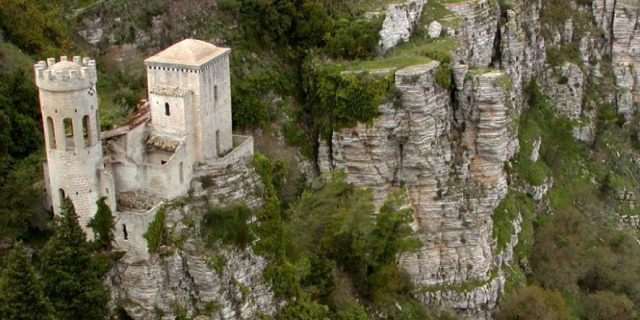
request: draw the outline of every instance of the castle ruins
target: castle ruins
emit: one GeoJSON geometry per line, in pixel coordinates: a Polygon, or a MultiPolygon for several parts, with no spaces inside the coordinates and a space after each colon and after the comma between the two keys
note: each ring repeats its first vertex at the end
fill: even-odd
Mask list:
{"type": "Polygon", "coordinates": [[[232,121],[229,58],[230,49],[218,47],[200,40],[186,39],[145,60],[148,85],[148,98],[125,124],[106,132],[100,132],[98,99],[96,89],[97,75],[95,61],[88,58],[74,57],[71,62],[64,56],[57,62],[52,58],[35,64],[36,83],[39,89],[47,158],[44,168],[48,202],[54,214],[59,214],[61,201],[67,196],[72,202],[79,216],[81,226],[91,235],[86,225],[97,210],[96,201],[104,196],[116,219],[116,246],[128,252],[129,260],[147,257],[146,241],[142,236],[160,206],[165,202],[187,194],[192,179],[198,175],[199,168],[225,165],[253,154],[253,138],[246,136],[232,135],[232,121]]]}

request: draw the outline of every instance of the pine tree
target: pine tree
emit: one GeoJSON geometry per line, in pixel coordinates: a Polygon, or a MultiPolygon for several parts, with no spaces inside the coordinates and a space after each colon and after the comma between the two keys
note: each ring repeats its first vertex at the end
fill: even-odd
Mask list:
{"type": "Polygon", "coordinates": [[[78,217],[70,200],[65,198],[61,207],[61,216],[55,219],[52,227],[53,235],[42,250],[42,279],[44,283],[45,292],[52,302],[57,318],[62,319],[105,319],[107,312],[108,290],[103,287],[92,260],[91,249],[85,235],[78,222],[78,217]]]}
{"type": "Polygon", "coordinates": [[[35,269],[30,262],[28,257],[25,253],[20,242],[11,252],[8,258],[6,266],[0,277],[0,319],[9,320],[38,320],[51,319],[51,309],[47,299],[44,294],[42,286],[37,278],[35,269]]]}
{"type": "Polygon", "coordinates": [[[93,229],[96,236],[95,242],[98,248],[104,250],[111,250],[114,239],[115,222],[111,210],[105,201],[106,197],[102,197],[96,202],[97,206],[97,211],[94,217],[91,218],[87,226],[93,229]]]}

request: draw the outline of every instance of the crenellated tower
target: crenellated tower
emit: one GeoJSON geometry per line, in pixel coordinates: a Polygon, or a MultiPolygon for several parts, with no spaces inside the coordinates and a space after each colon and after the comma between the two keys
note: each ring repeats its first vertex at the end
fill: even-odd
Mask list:
{"type": "Polygon", "coordinates": [[[57,64],[53,57],[35,64],[36,83],[38,87],[43,121],[47,162],[45,166],[45,177],[48,181],[48,194],[53,211],[58,214],[63,197],[69,197],[73,203],[80,218],[80,225],[86,229],[87,222],[96,212],[96,202],[102,195],[108,198],[107,203],[114,209],[115,199],[113,187],[113,180],[104,168],[98,116],[98,102],[96,88],[97,77],[95,61],[88,58],[74,57],[70,62],[64,55],[57,64]]]}

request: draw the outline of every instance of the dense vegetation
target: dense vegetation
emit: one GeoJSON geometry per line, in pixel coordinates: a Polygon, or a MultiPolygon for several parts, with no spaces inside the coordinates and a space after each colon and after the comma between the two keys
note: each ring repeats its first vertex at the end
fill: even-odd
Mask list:
{"type": "MultiPolygon", "coordinates": [[[[640,172],[631,157],[640,150],[638,120],[626,125],[611,106],[600,99],[612,86],[589,79],[585,103],[595,107],[598,135],[592,145],[576,141],[571,134],[576,122],[560,115],[534,80],[526,89],[527,105],[519,120],[520,152],[507,164],[511,189],[493,214],[493,234],[499,250],[504,250],[515,231],[513,220],[523,217],[514,266],[502,266],[508,278],[498,319],[635,319],[640,313],[640,258],[636,234],[619,230],[618,215],[639,215],[640,209],[619,199],[620,192],[639,190],[640,172]],[[555,182],[544,201],[536,203],[523,191],[525,187],[543,185],[551,176],[555,182]],[[535,140],[541,139],[540,161],[530,160],[535,140]]],[[[66,204],[63,216],[56,219],[43,231],[48,216],[39,209],[42,192],[42,133],[36,88],[31,79],[31,64],[45,57],[94,50],[100,70],[101,127],[106,130],[123,121],[146,91],[141,53],[127,62],[118,60],[105,39],[94,48],[73,39],[74,24],[90,1],[0,0],[0,243],[16,243],[0,267],[0,318],[14,319],[71,318],[105,318],[107,293],[98,281],[117,255],[110,252],[113,239],[113,217],[102,200],[91,226],[98,240],[87,244],[71,205],[66,204]]],[[[218,38],[232,48],[232,90],[234,126],[239,129],[282,130],[286,142],[299,147],[304,156],[313,159],[319,137],[327,139],[333,131],[374,120],[378,104],[394,96],[392,75],[370,74],[366,70],[439,60],[443,64],[436,76],[440,86],[451,89],[450,51],[457,46],[452,39],[428,40],[420,29],[409,44],[400,46],[383,57],[377,57],[376,48],[382,18],[364,19],[361,1],[245,0],[223,0],[201,17],[197,30],[206,38],[218,38]]],[[[372,313],[385,314],[387,319],[426,319],[425,309],[413,298],[411,284],[395,263],[396,255],[419,247],[408,226],[411,220],[402,189],[392,194],[374,219],[371,192],[348,185],[342,173],[316,179],[311,185],[295,184],[289,179],[292,171],[284,162],[257,155],[253,165],[263,178],[265,206],[256,213],[241,205],[229,208],[212,207],[205,213],[200,231],[207,245],[250,247],[272,261],[264,275],[277,296],[290,302],[275,315],[275,319],[315,319],[366,320],[372,313]]],[[[577,10],[567,1],[543,0],[542,36],[550,40],[569,17],[574,20],[574,41],[587,32],[594,34],[589,11],[577,10]]],[[[162,15],[169,5],[147,5],[124,23],[116,38],[116,44],[131,44],[152,26],[154,18],[162,15]]],[[[553,67],[572,61],[584,69],[577,41],[547,49],[547,63],[553,67]]],[[[152,253],[167,241],[162,208],[145,235],[152,253]]],[[[460,24],[459,19],[442,19],[451,14],[439,1],[429,1],[420,22],[444,21],[445,27],[460,24]]],[[[122,7],[122,1],[107,1],[107,11],[122,7]]],[[[499,0],[504,15],[515,3],[499,0]]],[[[162,47],[177,39],[166,35],[162,47]]],[[[577,0],[583,6],[591,0],[577,0]]]]}
{"type": "Polygon", "coordinates": [[[14,247],[1,274],[0,285],[0,315],[4,319],[79,319],[83,318],[104,319],[107,315],[108,290],[102,286],[101,278],[106,270],[100,266],[105,262],[93,252],[92,247],[78,223],[78,217],[70,201],[66,198],[61,209],[61,215],[55,218],[50,227],[52,233],[51,237],[38,254],[39,266],[37,273],[30,257],[25,252],[25,248],[20,244],[14,247]]]}

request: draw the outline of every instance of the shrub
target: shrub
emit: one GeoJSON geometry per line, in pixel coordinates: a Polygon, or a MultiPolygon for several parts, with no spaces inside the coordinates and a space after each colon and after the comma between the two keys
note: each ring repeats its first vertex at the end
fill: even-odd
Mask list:
{"type": "Polygon", "coordinates": [[[149,225],[147,231],[142,235],[147,241],[147,246],[150,253],[156,252],[160,245],[164,243],[166,236],[166,232],[164,223],[165,215],[165,207],[163,206],[158,209],[155,215],[154,219],[149,225]]]}
{"type": "Polygon", "coordinates": [[[200,232],[202,237],[207,245],[211,246],[219,241],[227,245],[231,244],[239,247],[244,248],[254,240],[254,236],[251,232],[248,222],[252,215],[251,210],[243,203],[226,208],[216,207],[209,207],[204,216],[200,232]]]}

